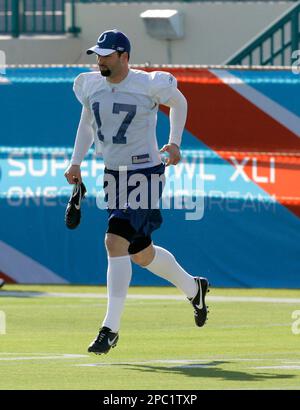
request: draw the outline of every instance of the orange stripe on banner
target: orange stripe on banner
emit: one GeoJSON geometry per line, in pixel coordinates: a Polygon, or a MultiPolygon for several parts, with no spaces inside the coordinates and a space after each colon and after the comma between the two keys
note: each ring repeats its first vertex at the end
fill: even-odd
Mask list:
{"type": "Polygon", "coordinates": [[[194,84],[185,82],[180,84],[180,88],[189,101],[189,109],[187,123],[187,129],[210,147],[215,150],[272,151],[286,151],[300,153],[300,139],[295,134],[273,119],[227,85],[223,83],[216,87],[214,84],[194,84]]]}
{"type": "Polygon", "coordinates": [[[0,278],[5,280],[6,283],[17,283],[16,281],[7,275],[2,272],[0,272],[0,278]]]}

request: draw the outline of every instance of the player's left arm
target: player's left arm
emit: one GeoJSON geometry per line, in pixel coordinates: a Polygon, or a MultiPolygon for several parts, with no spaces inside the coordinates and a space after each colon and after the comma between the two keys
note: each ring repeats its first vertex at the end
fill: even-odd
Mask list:
{"type": "Polygon", "coordinates": [[[163,104],[170,107],[169,117],[170,121],[170,132],[168,144],[164,145],[159,152],[167,152],[169,156],[166,162],[166,166],[172,165],[176,165],[180,162],[181,158],[180,148],[182,136],[187,116],[187,101],[183,94],[175,87],[172,92],[172,96],[163,104]]]}

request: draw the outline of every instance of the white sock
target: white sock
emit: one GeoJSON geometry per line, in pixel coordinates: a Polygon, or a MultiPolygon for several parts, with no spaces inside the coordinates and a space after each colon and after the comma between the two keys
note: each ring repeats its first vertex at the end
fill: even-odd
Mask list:
{"type": "Polygon", "coordinates": [[[153,260],[148,266],[143,266],[153,273],[167,280],[173,284],[183,292],[188,298],[192,298],[196,295],[197,291],[197,286],[193,276],[189,275],[177,262],[174,256],[170,252],[165,249],[158,246],[154,246],[155,251],[155,255],[153,260]]]}
{"type": "Polygon", "coordinates": [[[107,284],[107,296],[108,294],[107,311],[102,326],[105,326],[109,328],[114,332],[119,332],[121,316],[123,311],[124,305],[132,274],[132,267],[130,257],[131,256],[127,255],[126,256],[116,257],[108,257],[107,284]]]}

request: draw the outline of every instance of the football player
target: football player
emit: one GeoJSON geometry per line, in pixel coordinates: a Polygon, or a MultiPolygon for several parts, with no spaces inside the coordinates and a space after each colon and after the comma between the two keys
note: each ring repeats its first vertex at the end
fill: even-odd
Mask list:
{"type": "Polygon", "coordinates": [[[114,196],[116,200],[116,205],[108,208],[108,226],[105,238],[105,243],[108,259],[107,282],[108,299],[106,315],[95,340],[90,344],[88,351],[98,354],[106,353],[117,344],[119,337],[120,320],[132,274],[131,261],[172,283],[184,293],[193,306],[196,325],[201,327],[205,324],[207,317],[207,308],[205,298],[209,285],[208,280],[203,277],[193,277],[182,268],[170,252],[152,242],[151,233],[162,224],[160,209],[150,206],[145,209],[134,209],[128,201],[128,196],[133,188],[129,183],[126,187],[127,196],[121,200],[124,184],[118,184],[126,169],[126,180],[135,175],[142,175],[147,183],[146,191],[151,194],[151,176],[156,176],[161,183],[155,201],[162,195],[165,166],[176,165],[181,160],[180,147],[187,111],[187,102],[182,93],[178,90],[176,78],[169,72],[136,70],[129,67],[131,48],[130,41],[124,33],[115,29],[103,32],[99,37],[96,45],[87,50],[87,54],[96,54],[99,71],[80,74],[74,81],[74,91],[82,106],[82,111],[70,164],[64,175],[70,184],[82,183],[80,165],[93,142],[97,152],[102,155],[105,166],[104,175],[104,184],[105,192],[108,197],[112,196],[108,181],[110,176],[116,180],[114,196]],[[170,107],[170,133],[168,142],[159,150],[156,138],[157,113],[160,104],[170,107]],[[162,162],[161,152],[165,152],[167,156],[166,163],[162,162]]]}

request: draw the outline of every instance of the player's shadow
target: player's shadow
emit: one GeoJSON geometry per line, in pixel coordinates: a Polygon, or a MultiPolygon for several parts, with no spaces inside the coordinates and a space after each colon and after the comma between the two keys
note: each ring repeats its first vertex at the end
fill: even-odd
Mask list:
{"type": "Polygon", "coordinates": [[[213,378],[230,381],[247,381],[252,382],[269,380],[290,379],[297,376],[290,374],[282,374],[258,373],[254,374],[243,371],[225,370],[219,367],[220,365],[232,363],[229,361],[213,361],[206,363],[195,363],[169,367],[144,365],[135,364],[127,365],[129,369],[145,372],[183,375],[188,377],[205,378],[213,378]]]}

